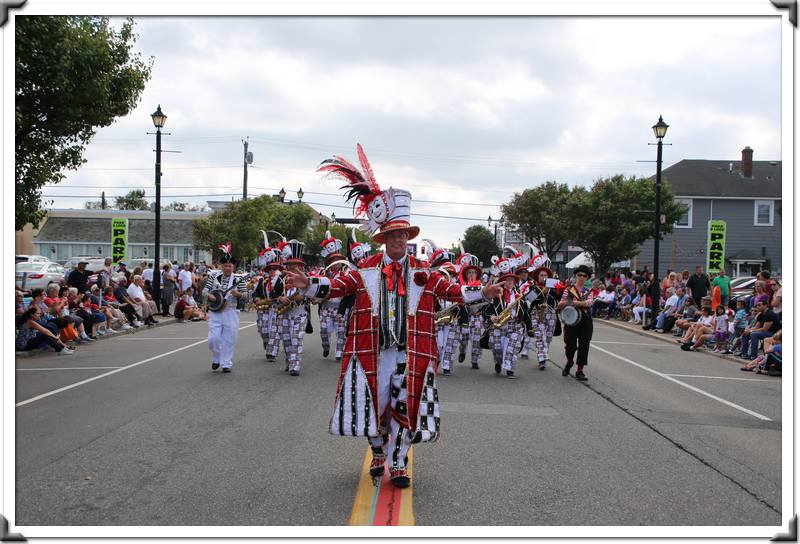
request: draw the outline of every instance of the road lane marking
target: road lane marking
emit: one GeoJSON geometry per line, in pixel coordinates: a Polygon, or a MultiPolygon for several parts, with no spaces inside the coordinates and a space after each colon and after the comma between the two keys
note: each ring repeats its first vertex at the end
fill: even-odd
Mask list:
{"type": "Polygon", "coordinates": [[[369,472],[372,456],[371,450],[368,446],[365,456],[349,522],[350,526],[411,526],[415,525],[413,511],[413,447],[409,450],[407,467],[412,483],[410,487],[405,489],[396,488],[389,479],[389,469],[387,465],[383,476],[377,485],[373,485],[369,472]]]}
{"type": "Polygon", "coordinates": [[[118,369],[124,367],[116,366],[101,366],[99,367],[66,367],[44,368],[18,368],[14,370],[19,371],[38,371],[61,370],[90,370],[113,369],[118,369]]]}
{"type": "MultiPolygon", "coordinates": [[[[117,368],[108,372],[75,383],[31,398],[17,403],[14,407],[20,407],[37,401],[59,393],[126,370],[173,354],[199,345],[208,341],[207,337],[206,339],[163,353],[129,365],[117,368]]],[[[239,328],[241,330],[254,326],[255,322],[239,328]]]]}
{"type": "Polygon", "coordinates": [[[668,376],[678,377],[699,378],[719,379],[726,380],[746,381],[765,382],[780,383],[773,380],[763,379],[742,378],[732,377],[709,376],[699,375],[694,375],[672,374],[665,374],[668,376]]]}
{"type": "Polygon", "coordinates": [[[142,340],[200,340],[208,337],[138,337],[134,335],[126,335],[119,339],[142,340]]]}
{"type": "Polygon", "coordinates": [[[607,341],[594,341],[593,339],[592,343],[597,344],[615,344],[628,345],[651,346],[663,346],[663,343],[641,343],[629,342],[607,341]]]}
{"type": "Polygon", "coordinates": [[[686,383],[676,379],[666,374],[657,371],[600,347],[589,344],[593,348],[634,366],[663,378],[674,383],[726,405],[765,421],[773,421],[772,419],[734,403],[726,400],[686,383]]]}

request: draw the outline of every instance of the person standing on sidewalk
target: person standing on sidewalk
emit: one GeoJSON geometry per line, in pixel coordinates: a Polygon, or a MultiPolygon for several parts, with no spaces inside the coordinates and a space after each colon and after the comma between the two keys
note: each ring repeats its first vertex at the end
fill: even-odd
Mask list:
{"type": "Polygon", "coordinates": [[[697,266],[696,269],[695,274],[690,277],[687,282],[687,286],[697,307],[702,307],[702,301],[703,297],[707,296],[710,285],[708,277],[703,271],[703,266],[697,266]]]}

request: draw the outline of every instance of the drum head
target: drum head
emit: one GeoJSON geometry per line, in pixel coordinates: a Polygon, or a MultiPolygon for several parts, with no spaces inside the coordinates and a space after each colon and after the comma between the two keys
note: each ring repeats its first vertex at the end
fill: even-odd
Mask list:
{"type": "Polygon", "coordinates": [[[575,307],[571,306],[567,306],[561,310],[561,319],[566,326],[573,326],[577,324],[580,319],[580,313],[575,307]]]}

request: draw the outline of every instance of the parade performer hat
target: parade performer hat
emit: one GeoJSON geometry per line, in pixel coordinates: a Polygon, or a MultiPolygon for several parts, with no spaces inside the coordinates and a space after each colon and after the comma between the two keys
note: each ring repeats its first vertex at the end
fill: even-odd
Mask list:
{"type": "Polygon", "coordinates": [[[500,258],[496,256],[492,256],[492,260],[494,271],[492,272],[496,275],[501,275],[511,273],[515,268],[514,264],[510,259],[506,258],[500,258]]]}
{"type": "Polygon", "coordinates": [[[261,231],[263,239],[259,243],[259,250],[257,260],[258,267],[278,266],[278,254],[270,247],[267,234],[263,229],[261,231]]]}
{"type": "Polygon", "coordinates": [[[515,282],[519,280],[519,278],[515,273],[511,272],[507,272],[505,273],[501,273],[499,279],[498,278],[498,283],[502,283],[504,281],[508,279],[513,279],[515,282]]]}
{"type": "Polygon", "coordinates": [[[419,227],[410,225],[410,209],[411,193],[401,189],[390,188],[384,191],[378,185],[371,167],[361,145],[357,143],[357,152],[363,172],[342,157],[336,156],[321,163],[318,170],[347,180],[348,184],[340,188],[347,189],[346,201],[354,200],[354,216],[366,216],[366,222],[359,227],[372,236],[375,242],[384,243],[386,233],[398,231],[407,231],[411,240],[419,234],[419,227]]]}
{"type": "Polygon", "coordinates": [[[551,265],[551,261],[546,253],[540,253],[535,255],[530,259],[529,264],[528,270],[531,271],[541,266],[549,267],[551,265]]]}
{"type": "Polygon", "coordinates": [[[371,254],[372,248],[370,244],[365,242],[359,242],[356,237],[355,227],[351,227],[351,237],[352,241],[349,245],[349,252],[351,260],[356,263],[367,257],[371,254]]]}
{"type": "Polygon", "coordinates": [[[305,265],[305,261],[302,259],[305,248],[305,243],[295,239],[291,239],[282,250],[285,256],[287,253],[287,249],[290,256],[285,261],[286,264],[296,264],[305,265]]]}
{"type": "Polygon", "coordinates": [[[436,267],[440,266],[444,263],[448,262],[452,263],[455,259],[453,254],[444,248],[438,248],[436,244],[431,240],[427,238],[420,240],[427,249],[427,253],[429,257],[429,262],[431,267],[436,267]]]}
{"type": "Polygon", "coordinates": [[[549,268],[545,266],[540,266],[532,270],[532,275],[534,280],[538,282],[538,277],[540,272],[542,271],[546,272],[549,278],[553,278],[554,276],[554,272],[549,268]]]}
{"type": "Polygon", "coordinates": [[[323,258],[327,258],[330,255],[335,253],[337,254],[341,254],[342,246],[341,240],[334,238],[329,230],[326,230],[325,234],[325,238],[320,244],[321,249],[320,254],[323,258]]]}
{"type": "Polygon", "coordinates": [[[573,276],[580,272],[585,273],[590,277],[592,276],[593,272],[592,268],[584,264],[582,264],[577,267],[576,267],[573,272],[573,276]]]}
{"type": "Polygon", "coordinates": [[[466,283],[466,272],[469,270],[476,270],[476,279],[481,277],[482,271],[478,265],[479,261],[477,257],[471,254],[462,252],[462,253],[455,262],[459,268],[459,276],[462,283],[466,283]]]}
{"type": "Polygon", "coordinates": [[[232,255],[232,243],[228,240],[227,242],[219,245],[218,248],[221,252],[221,257],[220,255],[219,261],[221,264],[226,263],[236,264],[236,262],[232,255]]]}

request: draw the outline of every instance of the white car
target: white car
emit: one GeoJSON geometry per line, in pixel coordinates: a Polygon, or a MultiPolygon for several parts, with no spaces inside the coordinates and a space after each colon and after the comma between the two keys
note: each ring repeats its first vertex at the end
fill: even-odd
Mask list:
{"type": "Polygon", "coordinates": [[[51,262],[49,258],[41,255],[37,255],[17,254],[15,257],[15,263],[28,262],[51,262]]]}
{"type": "Polygon", "coordinates": [[[49,283],[59,283],[64,279],[65,269],[61,265],[51,262],[22,262],[16,264],[15,277],[15,281],[16,287],[28,292],[36,288],[45,289],[49,283]]]}

